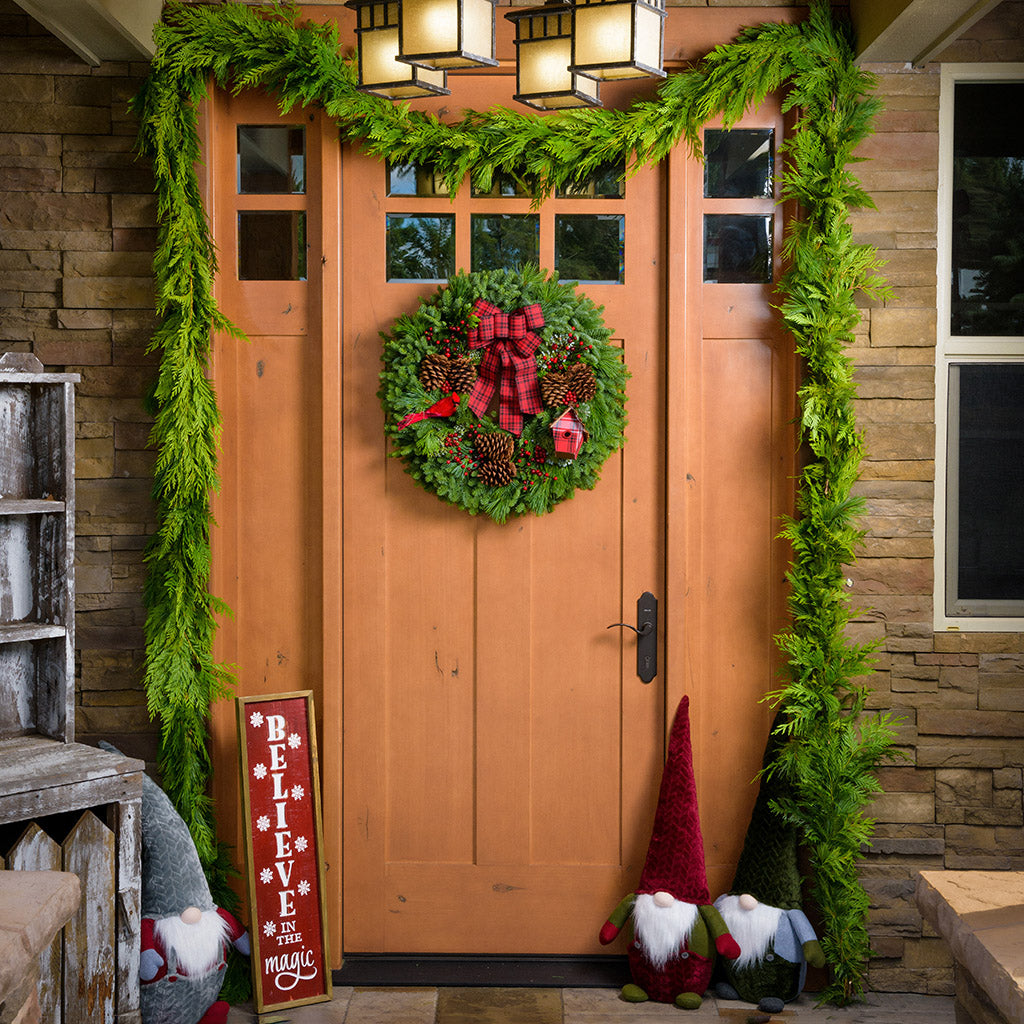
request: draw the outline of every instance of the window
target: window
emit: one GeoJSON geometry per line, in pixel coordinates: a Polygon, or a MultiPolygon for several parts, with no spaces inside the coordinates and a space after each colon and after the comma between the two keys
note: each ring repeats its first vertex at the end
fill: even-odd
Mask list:
{"type": "Polygon", "coordinates": [[[943,65],[940,104],[940,139],[938,349],[936,364],[936,629],[1024,631],[1024,394],[1024,126],[1018,113],[1024,103],[1024,65],[943,65]]]}

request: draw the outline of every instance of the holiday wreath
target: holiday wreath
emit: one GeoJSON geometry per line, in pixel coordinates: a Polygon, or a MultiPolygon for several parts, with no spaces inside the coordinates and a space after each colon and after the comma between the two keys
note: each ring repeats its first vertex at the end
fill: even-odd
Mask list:
{"type": "Polygon", "coordinates": [[[483,513],[498,522],[526,512],[545,514],[580,488],[593,489],[606,458],[623,444],[626,369],[619,349],[611,345],[600,308],[570,285],[529,266],[522,269],[457,274],[421,304],[414,314],[400,317],[384,337],[380,395],[393,456],[403,460],[407,472],[423,487],[472,514],[483,513]]]}

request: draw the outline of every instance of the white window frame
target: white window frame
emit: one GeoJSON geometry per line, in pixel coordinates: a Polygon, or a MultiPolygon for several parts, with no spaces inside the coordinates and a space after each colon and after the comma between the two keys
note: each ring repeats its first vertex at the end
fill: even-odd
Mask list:
{"type": "Polygon", "coordinates": [[[1024,63],[982,64],[942,64],[940,73],[937,270],[937,332],[935,398],[936,447],[935,452],[934,561],[934,627],[936,631],[1024,632],[1024,614],[1008,616],[992,615],[951,616],[946,614],[947,566],[947,475],[957,453],[950,454],[948,442],[949,416],[949,367],[955,364],[1024,362],[1024,338],[950,335],[950,289],[952,230],[954,88],[957,83],[976,82],[1024,81],[1024,63]]]}

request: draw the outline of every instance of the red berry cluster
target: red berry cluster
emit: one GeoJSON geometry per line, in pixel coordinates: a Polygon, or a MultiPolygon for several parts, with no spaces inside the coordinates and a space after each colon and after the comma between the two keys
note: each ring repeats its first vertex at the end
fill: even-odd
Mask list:
{"type": "Polygon", "coordinates": [[[593,346],[588,342],[583,342],[579,340],[571,328],[567,335],[554,335],[545,345],[538,355],[539,369],[545,371],[564,371],[571,365],[581,360],[583,352],[592,350],[593,346]]]}
{"type": "MultiPolygon", "coordinates": [[[[464,443],[466,435],[459,431],[450,431],[445,437],[443,443],[443,454],[446,464],[455,464],[462,468],[464,476],[469,474],[475,469],[477,464],[472,455],[472,438],[471,436],[468,449],[464,443]]],[[[472,428],[466,432],[474,436],[477,428],[472,428]]]]}
{"type": "Polygon", "coordinates": [[[425,332],[428,342],[436,346],[439,352],[448,358],[462,356],[467,352],[468,346],[466,338],[469,328],[464,318],[456,322],[448,324],[436,335],[433,327],[427,327],[425,332]]]}
{"type": "Polygon", "coordinates": [[[524,492],[543,479],[550,478],[551,474],[544,468],[549,458],[549,453],[539,442],[531,449],[526,441],[521,443],[519,452],[515,460],[518,470],[518,477],[523,480],[522,488],[524,492]]]}

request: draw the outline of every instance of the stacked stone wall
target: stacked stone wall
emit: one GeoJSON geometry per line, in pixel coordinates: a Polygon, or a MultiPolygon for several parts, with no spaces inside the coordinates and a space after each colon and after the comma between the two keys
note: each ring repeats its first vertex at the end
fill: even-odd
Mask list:
{"type": "Polygon", "coordinates": [[[154,327],[152,270],[156,217],[152,175],[132,154],[138,126],[127,107],[147,71],[147,65],[109,62],[92,69],[9,0],[0,0],[0,275],[0,351],[32,351],[48,369],[81,373],[76,399],[77,544],[76,549],[76,722],[78,738],[87,743],[104,737],[134,756],[155,759],[156,733],[149,720],[142,688],[144,547],[156,524],[150,498],[153,453],[148,449],[149,420],[141,401],[153,379],[155,360],[144,352],[154,327]]]}
{"type": "Polygon", "coordinates": [[[848,569],[853,606],[864,609],[851,628],[858,639],[878,639],[882,644],[871,680],[873,706],[900,715],[899,743],[906,760],[881,771],[884,794],[873,804],[877,837],[861,873],[872,900],[871,931],[875,954],[869,974],[871,987],[881,990],[953,993],[951,962],[945,943],[923,923],[912,899],[916,872],[922,869],[1024,869],[1022,770],[1024,763],[1024,634],[933,631],[933,507],[935,472],[936,265],[940,63],[1024,61],[1024,2],[1002,3],[923,70],[899,65],[867,65],[877,76],[885,110],[859,154],[869,161],[854,168],[878,207],[854,216],[855,238],[879,247],[894,297],[886,302],[864,302],[863,318],[853,350],[858,386],[857,414],[869,450],[857,491],[867,500],[867,536],[858,563],[848,569]]]}

